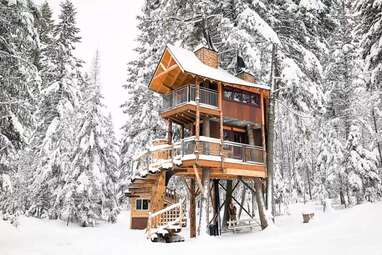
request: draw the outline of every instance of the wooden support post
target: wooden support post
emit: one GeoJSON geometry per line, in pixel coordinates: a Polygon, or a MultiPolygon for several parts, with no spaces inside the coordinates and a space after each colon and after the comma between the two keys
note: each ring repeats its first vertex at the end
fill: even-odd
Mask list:
{"type": "Polygon", "coordinates": [[[196,179],[192,178],[190,180],[190,206],[189,210],[190,226],[190,238],[195,238],[196,236],[196,197],[195,180],[196,179]]]}
{"type": "Polygon", "coordinates": [[[195,81],[195,85],[196,89],[195,93],[196,109],[196,114],[195,133],[195,137],[196,139],[195,144],[196,142],[195,147],[196,161],[200,160],[199,159],[199,149],[200,131],[200,86],[198,80],[198,78],[196,78],[195,81]]]}
{"type": "Polygon", "coordinates": [[[224,125],[223,106],[223,87],[222,82],[219,81],[218,84],[218,100],[220,115],[220,137],[221,143],[220,148],[221,164],[221,168],[223,172],[224,170],[224,155],[223,151],[224,145],[224,125]]]}
{"type": "Polygon", "coordinates": [[[219,186],[219,180],[217,179],[215,180],[213,180],[214,194],[214,219],[215,219],[213,223],[214,224],[216,225],[218,234],[219,235],[221,234],[220,224],[220,203],[219,186]]]}
{"type": "Polygon", "coordinates": [[[184,139],[185,135],[185,128],[183,124],[181,127],[181,135],[180,133],[181,139],[184,139]]]}
{"type": "Polygon", "coordinates": [[[263,157],[265,168],[266,170],[267,168],[267,158],[266,147],[267,149],[266,142],[265,125],[265,112],[264,114],[265,108],[265,102],[263,93],[261,93],[261,105],[262,121],[261,125],[262,135],[263,153],[263,157]]]}
{"type": "MultiPolygon", "coordinates": [[[[172,145],[172,139],[173,135],[172,126],[172,120],[169,119],[168,122],[168,129],[167,133],[168,137],[167,136],[168,140],[168,144],[171,145],[172,145]]],[[[171,149],[168,153],[169,154],[169,158],[173,157],[172,156],[172,152],[173,153],[171,149]]]]}

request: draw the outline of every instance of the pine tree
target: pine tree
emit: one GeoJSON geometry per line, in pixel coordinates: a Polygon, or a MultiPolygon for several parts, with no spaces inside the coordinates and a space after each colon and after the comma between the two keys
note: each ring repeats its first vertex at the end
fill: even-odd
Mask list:
{"type": "Polygon", "coordinates": [[[358,0],[355,4],[356,9],[360,15],[360,25],[358,31],[362,38],[361,42],[362,50],[361,55],[366,64],[365,66],[367,85],[369,91],[371,91],[370,103],[373,126],[375,134],[375,141],[376,141],[379,159],[379,166],[382,167],[382,135],[380,131],[382,124],[381,122],[382,110],[382,46],[380,42],[382,37],[382,18],[380,14],[382,10],[382,4],[380,1],[364,0],[358,0]],[[378,93],[373,93],[374,90],[378,93]]]}
{"type": "Polygon", "coordinates": [[[37,65],[40,70],[44,68],[46,69],[49,63],[50,57],[53,57],[53,48],[52,48],[54,40],[53,39],[54,22],[52,16],[53,14],[48,2],[44,2],[40,9],[40,16],[37,22],[38,31],[41,45],[40,46],[39,60],[37,65]]]}
{"type": "Polygon", "coordinates": [[[0,8],[0,107],[0,178],[2,185],[0,185],[0,209],[5,213],[13,214],[20,210],[18,202],[19,198],[18,188],[19,188],[18,160],[21,153],[30,137],[35,124],[33,116],[40,87],[40,80],[35,63],[35,58],[34,54],[38,49],[38,35],[35,27],[35,23],[37,15],[35,6],[29,1],[20,0],[16,2],[0,1],[0,8]],[[15,184],[13,188],[9,185],[15,184]]]}
{"type": "Polygon", "coordinates": [[[71,156],[71,161],[70,168],[64,172],[64,176],[65,182],[59,184],[59,189],[58,198],[62,203],[61,215],[66,218],[79,223],[83,226],[94,225],[95,220],[100,218],[114,222],[116,221],[117,206],[115,196],[117,175],[116,171],[115,146],[111,143],[115,140],[110,131],[111,120],[106,117],[100,89],[99,66],[98,51],[97,53],[90,81],[83,84],[82,93],[82,103],[77,114],[76,135],[74,147],[74,152],[71,156]]]}
{"type": "Polygon", "coordinates": [[[347,152],[346,158],[348,161],[347,169],[346,170],[348,178],[348,181],[352,190],[356,194],[357,203],[361,203],[365,198],[369,201],[375,201],[375,199],[381,197],[381,179],[378,173],[377,164],[377,155],[373,153],[366,148],[364,148],[360,141],[361,139],[361,135],[360,128],[356,125],[352,125],[350,130],[349,137],[347,143],[347,152]]]}
{"type": "Polygon", "coordinates": [[[33,170],[30,174],[31,178],[29,187],[30,191],[31,203],[29,211],[34,216],[55,218],[59,217],[59,210],[62,206],[62,202],[58,198],[62,195],[57,193],[59,183],[65,181],[65,173],[70,165],[71,156],[75,131],[75,110],[78,105],[78,98],[80,95],[80,85],[85,82],[80,69],[82,62],[74,56],[75,44],[81,40],[78,34],[79,30],[75,25],[75,10],[73,5],[70,1],[66,1],[61,4],[61,13],[59,17],[59,23],[54,27],[52,43],[47,45],[46,51],[44,51],[42,57],[44,65],[41,71],[44,85],[37,115],[39,118],[39,125],[37,129],[34,141],[32,141],[32,151],[35,161],[31,164],[33,170]]]}

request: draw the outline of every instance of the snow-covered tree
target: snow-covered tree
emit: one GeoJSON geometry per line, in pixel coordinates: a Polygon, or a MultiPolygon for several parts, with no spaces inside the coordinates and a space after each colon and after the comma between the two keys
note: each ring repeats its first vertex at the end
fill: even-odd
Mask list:
{"type": "Polygon", "coordinates": [[[381,196],[381,178],[378,173],[377,164],[377,155],[363,146],[360,140],[362,139],[361,134],[360,128],[356,125],[352,125],[350,129],[349,137],[347,143],[347,152],[345,160],[348,162],[346,170],[348,178],[348,181],[352,190],[356,194],[357,203],[361,203],[365,198],[369,201],[373,201],[377,198],[381,196]]]}
{"type": "Polygon", "coordinates": [[[18,178],[18,159],[22,150],[29,139],[35,123],[33,116],[40,87],[40,80],[35,63],[35,57],[34,53],[38,50],[38,34],[35,26],[36,16],[35,7],[31,2],[22,0],[16,1],[1,1],[0,4],[0,108],[0,175],[3,188],[0,192],[0,209],[6,212],[13,213],[18,209],[16,202],[18,194],[15,187],[10,187],[10,183],[16,183],[18,178]]]}
{"type": "Polygon", "coordinates": [[[71,156],[71,160],[70,167],[63,171],[63,177],[64,181],[59,184],[57,195],[57,199],[61,201],[62,205],[61,212],[62,217],[79,223],[83,226],[94,225],[95,219],[104,219],[112,222],[116,222],[117,206],[115,195],[117,175],[116,169],[117,169],[115,157],[115,145],[111,143],[116,139],[110,131],[111,121],[105,114],[105,108],[102,102],[102,97],[100,89],[99,66],[98,52],[97,52],[90,80],[82,85],[82,97],[81,104],[76,115],[77,121],[75,132],[74,152],[71,156]]]}
{"type": "Polygon", "coordinates": [[[43,79],[43,88],[41,98],[37,115],[39,119],[39,125],[33,140],[31,151],[34,155],[34,161],[32,164],[31,178],[29,187],[31,200],[30,213],[39,217],[48,216],[52,218],[59,217],[58,211],[62,206],[62,201],[58,200],[57,190],[59,183],[64,182],[64,172],[69,169],[75,131],[75,116],[80,94],[80,85],[85,82],[80,70],[82,62],[74,56],[75,44],[80,41],[79,30],[75,25],[75,9],[73,5],[70,1],[66,1],[61,4],[61,11],[58,24],[54,27],[52,44],[48,45],[42,56],[44,64],[41,71],[43,79]]]}
{"type": "Polygon", "coordinates": [[[371,93],[370,98],[370,104],[371,116],[375,135],[374,136],[378,150],[379,166],[382,167],[382,136],[381,131],[382,121],[381,122],[382,111],[382,46],[381,42],[382,38],[382,18],[380,14],[382,10],[382,1],[364,0],[357,0],[355,3],[355,9],[359,12],[360,24],[358,27],[359,32],[361,36],[361,48],[362,50],[361,55],[365,62],[365,74],[367,85],[369,91],[376,91],[376,93],[371,93]]]}

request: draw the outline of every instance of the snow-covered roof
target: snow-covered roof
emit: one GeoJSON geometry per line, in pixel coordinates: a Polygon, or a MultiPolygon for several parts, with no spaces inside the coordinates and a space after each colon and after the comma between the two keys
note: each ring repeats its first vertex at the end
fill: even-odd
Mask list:
{"type": "Polygon", "coordinates": [[[207,78],[229,84],[245,86],[258,88],[263,89],[270,90],[270,86],[263,84],[248,82],[239,78],[220,68],[217,69],[209,66],[201,62],[193,52],[185,49],[181,48],[168,44],[167,47],[169,51],[183,72],[187,72],[193,74],[207,78]]]}

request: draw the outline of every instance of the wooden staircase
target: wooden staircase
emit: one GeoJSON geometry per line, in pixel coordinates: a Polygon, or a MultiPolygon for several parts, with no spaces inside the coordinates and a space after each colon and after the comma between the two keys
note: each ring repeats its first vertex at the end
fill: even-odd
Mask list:
{"type": "Polygon", "coordinates": [[[146,231],[146,237],[154,242],[179,242],[184,241],[184,238],[177,234],[186,226],[187,222],[183,208],[183,201],[171,205],[163,209],[153,213],[149,215],[146,231]]]}

